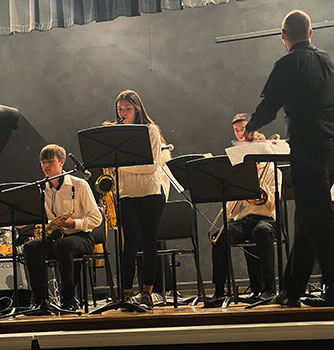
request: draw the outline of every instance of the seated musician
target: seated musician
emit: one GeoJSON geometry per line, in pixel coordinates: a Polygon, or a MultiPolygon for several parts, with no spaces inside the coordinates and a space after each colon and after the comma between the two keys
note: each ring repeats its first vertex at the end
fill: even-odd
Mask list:
{"type": "MultiPolygon", "coordinates": [[[[252,293],[250,297],[255,301],[260,298],[263,299],[271,297],[275,294],[274,251],[273,241],[276,235],[275,210],[275,198],[274,194],[275,190],[274,168],[270,162],[262,187],[268,196],[266,203],[259,205],[251,204],[245,200],[241,201],[227,203],[227,216],[229,220],[228,231],[230,243],[243,243],[247,241],[255,242],[257,246],[245,248],[245,254],[252,293]]],[[[225,293],[224,289],[227,276],[228,266],[226,265],[225,250],[223,243],[222,234],[212,248],[213,276],[213,282],[215,285],[215,294],[212,301],[224,297],[225,293]]],[[[235,116],[232,121],[232,124],[235,135],[239,141],[243,141],[243,133],[249,118],[248,114],[242,113],[235,116]]],[[[267,163],[257,163],[259,177],[267,163]]],[[[258,133],[257,139],[265,139],[264,135],[258,133]]],[[[279,189],[281,185],[281,174],[279,174],[279,189]]]]}
{"type": "MultiPolygon", "coordinates": [[[[102,221],[102,216],[98,208],[91,190],[88,184],[85,180],[69,175],[63,177],[57,178],[46,183],[45,194],[45,206],[47,217],[58,229],[46,237],[45,256],[48,258],[56,258],[59,266],[61,281],[61,308],[75,311],[77,307],[74,296],[75,278],[73,258],[82,256],[86,254],[92,254],[94,246],[94,240],[90,233],[92,230],[100,225],[102,221]],[[62,230],[64,234],[63,238],[60,238],[62,230]],[[72,208],[75,211],[71,214],[72,208]]],[[[35,306],[38,306],[46,297],[47,290],[42,277],[43,270],[41,258],[42,258],[42,240],[39,238],[27,242],[24,246],[24,256],[32,290],[35,306]]],[[[40,153],[40,162],[44,175],[50,178],[62,173],[64,164],[66,160],[66,152],[64,148],[55,144],[51,144],[44,147],[40,153]]]]}

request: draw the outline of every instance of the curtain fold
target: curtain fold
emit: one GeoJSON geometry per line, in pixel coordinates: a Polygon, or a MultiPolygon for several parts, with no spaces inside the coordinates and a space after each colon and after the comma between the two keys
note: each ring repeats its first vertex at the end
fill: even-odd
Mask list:
{"type": "MultiPolygon", "coordinates": [[[[80,25],[87,24],[93,21],[99,22],[113,20],[120,16],[138,16],[142,13],[158,13],[164,10],[181,10],[187,7],[202,7],[210,5],[217,5],[231,2],[232,0],[0,0],[0,35],[7,35],[15,33],[27,33],[33,30],[46,31],[56,27],[67,28],[76,24],[80,25]]],[[[237,1],[246,1],[244,0],[234,0],[237,1]]]]}

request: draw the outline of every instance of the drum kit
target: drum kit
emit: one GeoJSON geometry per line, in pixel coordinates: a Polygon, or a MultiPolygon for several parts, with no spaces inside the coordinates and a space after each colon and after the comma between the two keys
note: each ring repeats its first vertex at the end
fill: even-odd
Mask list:
{"type": "MultiPolygon", "coordinates": [[[[0,257],[8,257],[12,256],[13,251],[12,238],[12,227],[0,227],[0,257]]],[[[34,225],[27,225],[20,228],[15,228],[16,234],[15,240],[16,252],[19,258],[23,256],[23,248],[24,242],[28,239],[32,239],[34,232],[34,225]]]]}
{"type": "Polygon", "coordinates": [[[11,227],[2,227],[4,228],[0,228],[0,257],[1,255],[6,256],[11,256],[12,254],[12,234],[11,227]]]}

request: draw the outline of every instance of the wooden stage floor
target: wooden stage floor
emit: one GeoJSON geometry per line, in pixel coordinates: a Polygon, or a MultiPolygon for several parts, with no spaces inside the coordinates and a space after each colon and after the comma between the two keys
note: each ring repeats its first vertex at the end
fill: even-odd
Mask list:
{"type": "Polygon", "coordinates": [[[179,306],[176,310],[171,306],[158,306],[148,313],[123,312],[119,310],[110,310],[98,315],[81,314],[83,315],[18,316],[0,319],[0,349],[31,349],[32,341],[38,341],[41,349],[47,348],[52,349],[95,349],[99,348],[112,349],[133,346],[145,348],[149,346],[184,344],[203,344],[242,343],[270,341],[305,341],[330,340],[334,339],[334,308],[314,308],[306,306],[299,308],[282,308],[277,305],[264,305],[251,309],[245,309],[245,304],[231,304],[227,309],[215,308],[204,308],[200,305],[194,306],[179,306]]]}

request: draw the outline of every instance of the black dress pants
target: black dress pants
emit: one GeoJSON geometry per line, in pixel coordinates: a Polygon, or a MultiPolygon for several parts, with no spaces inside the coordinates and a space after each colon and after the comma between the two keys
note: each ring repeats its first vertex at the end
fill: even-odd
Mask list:
{"type": "MultiPolygon", "coordinates": [[[[59,239],[53,242],[47,238],[45,242],[45,257],[48,259],[56,258],[57,259],[61,280],[61,293],[62,301],[72,300],[74,296],[75,278],[73,258],[81,257],[84,255],[93,253],[94,241],[90,233],[83,232],[79,232],[74,234],[65,236],[63,239],[59,239]]],[[[39,304],[42,299],[46,299],[47,287],[47,277],[43,278],[42,249],[42,239],[36,239],[25,242],[24,249],[24,256],[35,303],[39,304]]]]}
{"type": "Polygon", "coordinates": [[[124,236],[124,251],[123,255],[124,267],[124,285],[125,289],[131,289],[132,287],[135,271],[135,264],[137,252],[139,248],[139,244],[141,241],[144,254],[143,259],[143,284],[148,285],[153,285],[155,280],[157,265],[157,244],[156,239],[161,216],[165,203],[165,197],[163,194],[132,198],[128,197],[121,198],[121,217],[124,236]]]}
{"type": "Polygon", "coordinates": [[[291,176],[295,194],[296,208],[296,225],[294,243],[288,261],[284,276],[284,286],[290,298],[297,299],[304,294],[316,258],[317,259],[323,276],[323,280],[328,286],[328,297],[334,301],[334,213],[333,206],[330,195],[330,191],[334,178],[334,140],[330,139],[307,147],[304,145],[291,145],[291,176]]]}
{"type": "MultiPolygon", "coordinates": [[[[229,222],[228,227],[229,244],[242,243],[249,241],[257,243],[255,247],[248,247],[245,251],[245,256],[247,263],[251,287],[251,291],[256,294],[265,290],[271,292],[275,292],[274,288],[275,284],[274,257],[274,239],[276,235],[276,225],[274,220],[265,216],[253,215],[249,215],[241,220],[229,222]]],[[[213,276],[213,283],[221,290],[225,284],[228,274],[228,266],[226,256],[225,238],[221,236],[212,248],[213,276]]]]}

